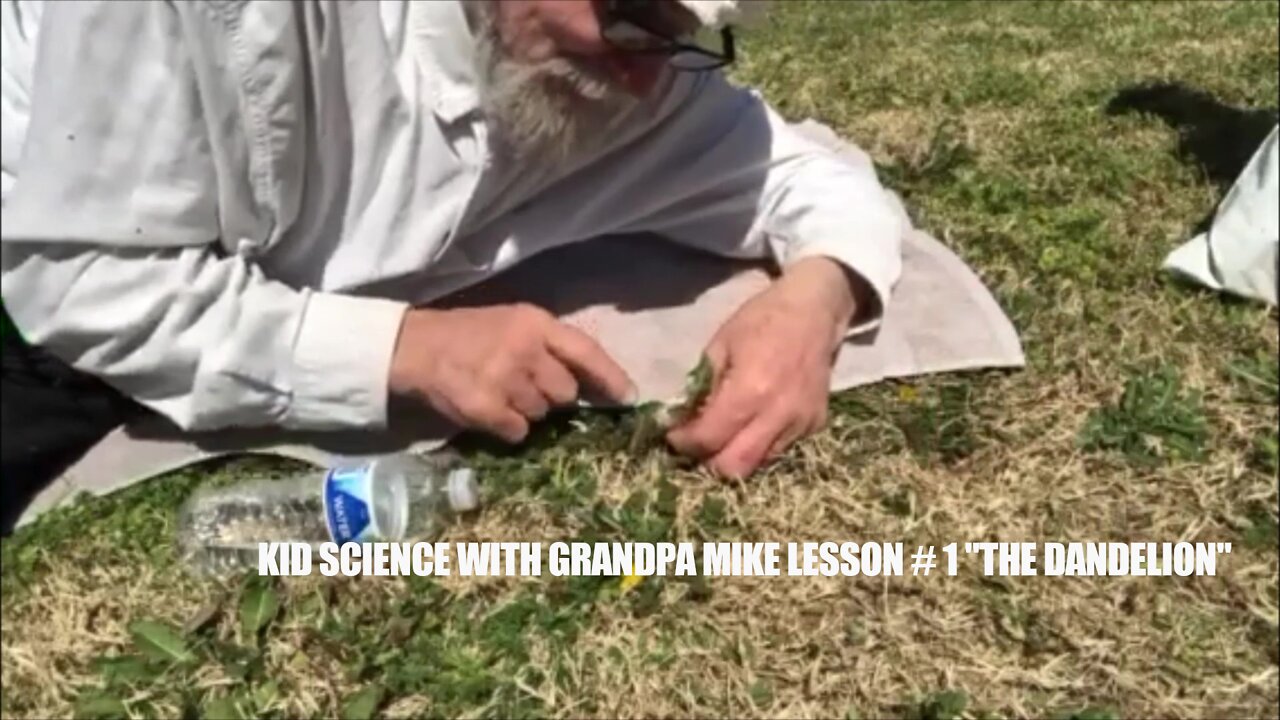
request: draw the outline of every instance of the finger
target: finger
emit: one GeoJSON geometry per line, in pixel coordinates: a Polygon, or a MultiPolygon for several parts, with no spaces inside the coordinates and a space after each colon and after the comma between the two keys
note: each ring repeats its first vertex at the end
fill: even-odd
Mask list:
{"type": "Polygon", "coordinates": [[[446,395],[430,393],[426,397],[428,406],[436,410],[448,421],[459,428],[468,428],[474,426],[470,420],[446,395]]]}
{"type": "Polygon", "coordinates": [[[485,431],[513,444],[521,441],[528,435],[529,425],[525,417],[508,405],[496,400],[472,400],[468,402],[456,402],[455,404],[467,420],[468,426],[485,431]]]}
{"type": "Polygon", "coordinates": [[[536,421],[545,417],[549,409],[549,403],[547,399],[539,389],[531,376],[526,379],[514,382],[508,390],[508,398],[512,407],[526,418],[536,421]]]}
{"type": "Polygon", "coordinates": [[[560,406],[568,405],[574,402],[578,396],[578,384],[572,373],[558,360],[553,356],[546,354],[535,364],[532,372],[533,380],[538,389],[553,405],[560,406]]]}
{"type": "Polygon", "coordinates": [[[794,421],[774,441],[767,452],[764,459],[769,460],[779,457],[789,450],[795,443],[804,437],[813,434],[813,423],[809,421],[794,421]]]}
{"type": "Polygon", "coordinates": [[[508,442],[514,444],[521,442],[527,437],[529,430],[529,422],[513,409],[508,408],[497,412],[486,423],[486,427],[491,433],[508,442]]]}
{"type": "Polygon", "coordinates": [[[605,394],[607,398],[621,404],[633,402],[635,392],[634,385],[626,373],[604,350],[595,340],[576,328],[560,323],[555,323],[547,335],[547,346],[551,353],[591,385],[605,394]]]}
{"type": "Polygon", "coordinates": [[[829,410],[825,397],[822,406],[804,432],[803,437],[808,437],[822,432],[826,427],[829,421],[829,410]]]}
{"type": "Polygon", "coordinates": [[[709,464],[712,470],[723,476],[735,479],[742,479],[750,475],[765,461],[770,451],[784,435],[792,431],[792,427],[797,424],[793,419],[781,414],[767,414],[757,418],[732,439],[722,451],[713,457],[709,464]]]}
{"type": "Polygon", "coordinates": [[[761,409],[761,403],[742,389],[740,379],[730,374],[725,377],[721,386],[712,394],[699,414],[688,422],[672,430],[668,435],[668,441],[675,450],[688,456],[702,458],[714,456],[723,450],[728,443],[752,421],[761,409]]]}
{"type": "Polygon", "coordinates": [[[672,448],[684,455],[697,458],[706,458],[718,454],[735,434],[750,422],[761,406],[760,401],[753,400],[743,386],[741,374],[735,373],[730,361],[727,345],[717,335],[708,345],[703,353],[712,368],[713,388],[696,415],[668,433],[667,439],[672,448]]]}

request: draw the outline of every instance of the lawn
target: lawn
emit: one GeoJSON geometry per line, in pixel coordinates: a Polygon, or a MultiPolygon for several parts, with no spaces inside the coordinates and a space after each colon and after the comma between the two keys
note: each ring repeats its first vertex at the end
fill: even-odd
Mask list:
{"type": "Polygon", "coordinates": [[[746,35],[736,77],[757,86],[790,118],[816,117],[868,150],[923,225],[971,263],[992,288],[1022,334],[1030,363],[1025,371],[936,377],[857,390],[834,398],[831,425],[745,485],[727,486],[658,452],[627,454],[628,417],[593,416],[549,422],[527,446],[508,453],[474,440],[463,445],[485,475],[485,512],[449,532],[446,540],[900,540],[910,545],[956,541],[1196,540],[1233,542],[1216,578],[985,578],[973,564],[954,577],[650,580],[623,594],[617,578],[363,579],[205,585],[180,573],[171,546],[175,506],[198,484],[290,470],[283,464],[235,460],[55,512],[3,542],[3,712],[4,717],[101,716],[462,716],[1077,717],[1275,717],[1277,713],[1277,320],[1271,312],[1171,282],[1157,267],[1212,207],[1217,191],[1173,154],[1175,135],[1153,119],[1108,117],[1100,110],[1119,87],[1152,78],[1181,80],[1244,106],[1277,104],[1277,3],[857,3],[781,2],[769,27],[746,35]]]}

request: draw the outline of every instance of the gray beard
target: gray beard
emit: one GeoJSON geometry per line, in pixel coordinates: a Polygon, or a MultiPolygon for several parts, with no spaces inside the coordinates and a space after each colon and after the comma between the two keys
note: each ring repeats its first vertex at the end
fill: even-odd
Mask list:
{"type": "Polygon", "coordinates": [[[559,58],[533,64],[514,61],[504,52],[492,22],[482,22],[478,33],[481,86],[481,107],[490,126],[490,136],[496,150],[514,160],[539,160],[558,164],[605,138],[620,119],[638,104],[638,100],[593,69],[571,60],[559,58]]]}

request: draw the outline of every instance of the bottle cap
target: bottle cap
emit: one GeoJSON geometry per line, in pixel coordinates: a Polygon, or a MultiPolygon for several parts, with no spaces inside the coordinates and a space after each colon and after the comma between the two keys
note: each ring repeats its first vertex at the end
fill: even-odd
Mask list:
{"type": "Polygon", "coordinates": [[[479,494],[478,487],[472,468],[464,468],[456,469],[449,473],[447,484],[447,491],[450,507],[457,512],[469,512],[479,507],[479,494]]]}

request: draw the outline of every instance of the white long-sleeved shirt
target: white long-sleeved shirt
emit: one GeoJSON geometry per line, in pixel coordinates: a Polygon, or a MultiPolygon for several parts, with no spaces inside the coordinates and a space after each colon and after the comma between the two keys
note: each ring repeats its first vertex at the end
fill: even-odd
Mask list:
{"type": "Polygon", "coordinates": [[[663,93],[620,120],[602,145],[585,148],[560,167],[513,167],[491,154],[474,63],[476,43],[459,2],[124,2],[96,0],[45,4],[37,38],[6,27],[5,43],[20,35],[35,45],[34,63],[22,66],[22,50],[5,49],[5,91],[29,92],[30,118],[17,155],[6,135],[3,166],[16,180],[6,192],[3,214],[3,299],[24,336],[190,429],[271,425],[310,430],[378,427],[386,421],[387,375],[404,310],[480,281],[551,247],[611,234],[650,233],[726,256],[775,259],[782,267],[811,255],[833,258],[868,282],[883,309],[899,273],[902,223],[873,173],[846,164],[795,134],[754,92],[732,86],[719,74],[681,75],[663,93]]]}

